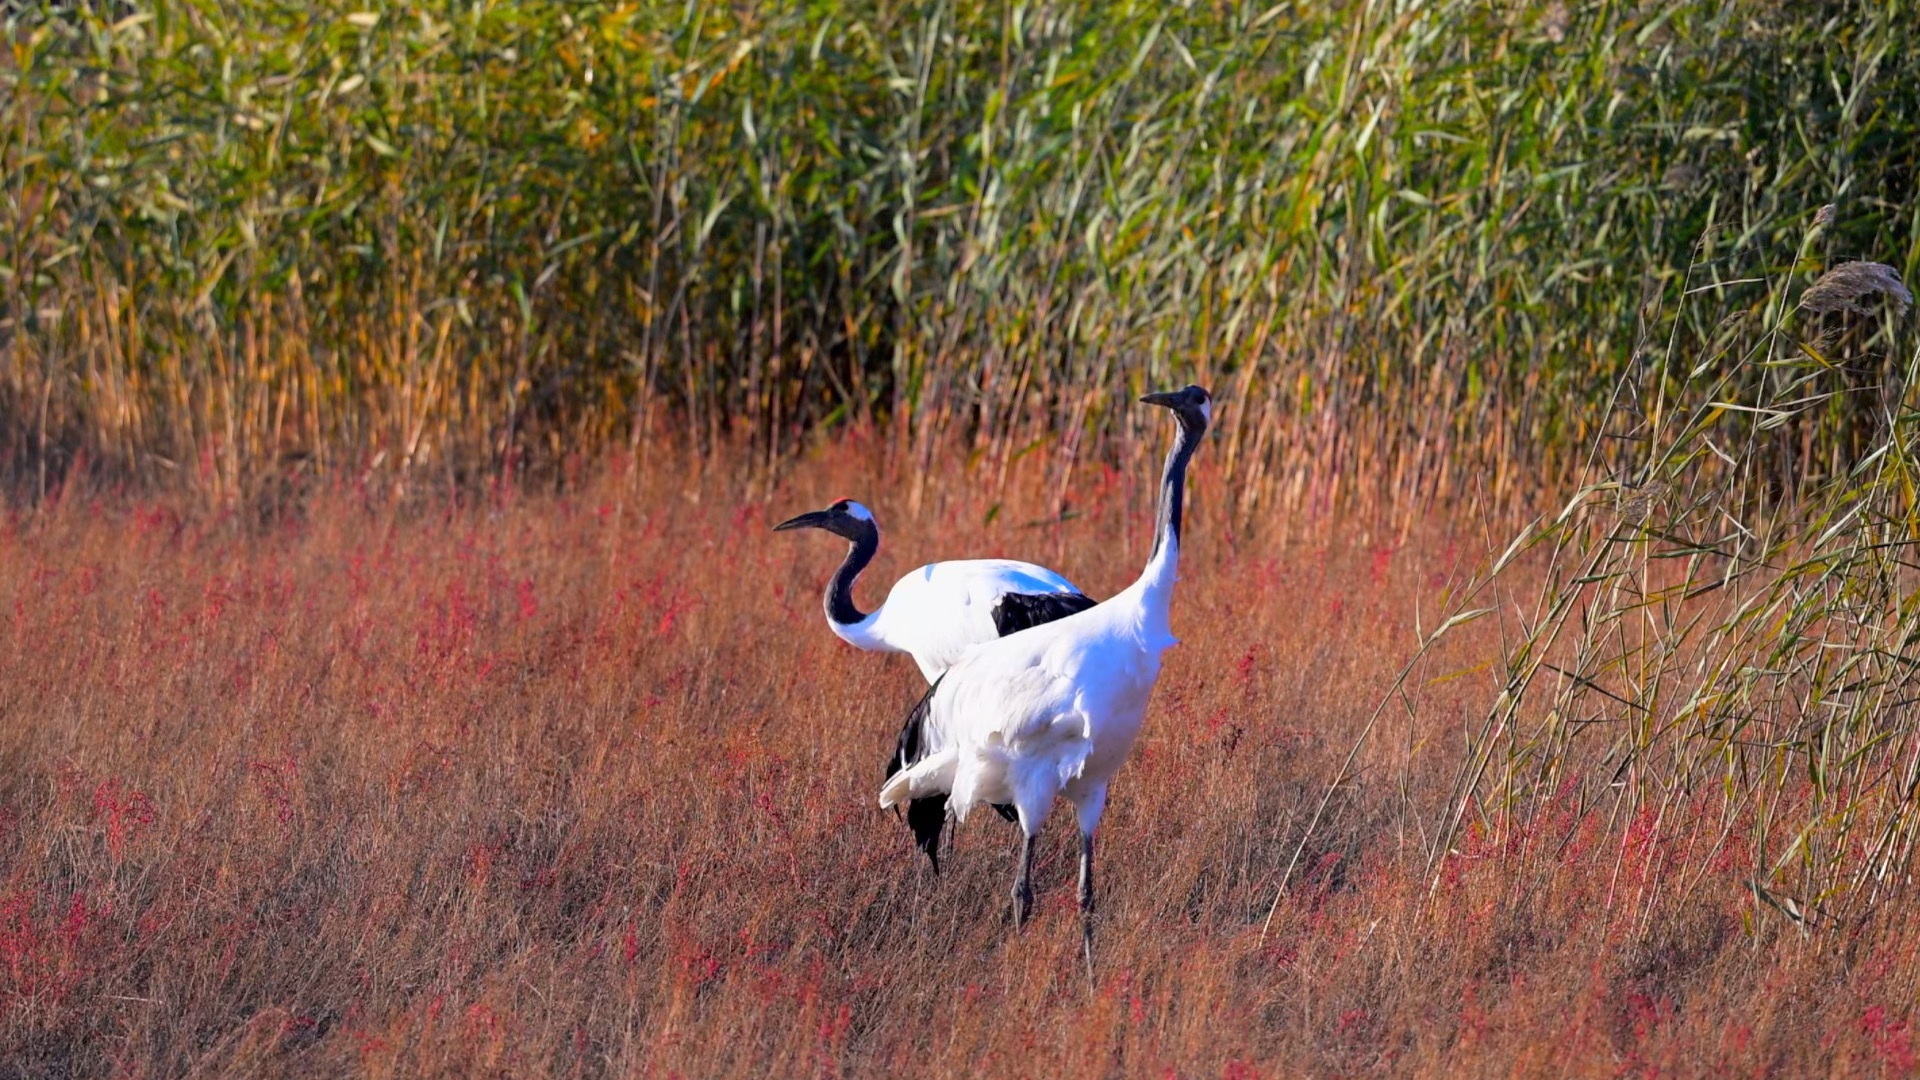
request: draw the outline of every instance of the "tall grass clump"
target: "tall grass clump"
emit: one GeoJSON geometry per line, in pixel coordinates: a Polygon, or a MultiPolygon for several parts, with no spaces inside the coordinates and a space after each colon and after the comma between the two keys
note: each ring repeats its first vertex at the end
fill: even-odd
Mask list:
{"type": "Polygon", "coordinates": [[[1328,477],[1362,471],[1366,498],[1399,501],[1476,482],[1512,499],[1539,468],[1560,477],[1608,416],[1608,390],[1632,363],[1642,301],[1683,278],[1700,234],[1777,246],[1804,226],[1804,207],[1836,204],[1820,257],[1877,253],[1910,282],[1920,265],[1914,196],[1920,77],[1911,3],[1599,2],[1522,5],[1337,1],[1251,5],[882,3],[707,5],[98,0],[8,7],[0,66],[0,448],[30,489],[74,465],[236,494],[345,466],[447,484],[626,442],[746,440],[762,462],[780,462],[810,431],[846,423],[884,423],[896,462],[923,477],[937,447],[954,443],[1002,482],[1015,456],[1046,447],[1062,491],[1084,447],[1133,423],[1115,403],[1138,386],[1193,376],[1239,399],[1223,453],[1243,515],[1350,499],[1328,477]]]}
{"type": "MultiPolygon", "coordinates": [[[[1608,901],[1642,927],[1703,902],[1702,882],[1733,870],[1753,893],[1747,918],[1780,919],[1803,930],[1857,928],[1910,886],[1920,817],[1920,591],[1920,352],[1910,331],[1912,294],[1887,264],[1851,260],[1834,265],[1807,288],[1779,269],[1726,281],[1698,267],[1650,314],[1647,358],[1618,381],[1611,417],[1594,442],[1583,485],[1563,507],[1534,521],[1457,595],[1449,624],[1497,615],[1502,631],[1497,694],[1479,723],[1466,727],[1459,775],[1429,838],[1429,864],[1436,868],[1476,845],[1552,864],[1575,838],[1583,814],[1602,814],[1618,853],[1608,901]],[[1685,352],[1661,344],[1689,320],[1717,328],[1685,352]]],[[[1831,210],[1817,212],[1798,253],[1818,248],[1831,210]]]]}

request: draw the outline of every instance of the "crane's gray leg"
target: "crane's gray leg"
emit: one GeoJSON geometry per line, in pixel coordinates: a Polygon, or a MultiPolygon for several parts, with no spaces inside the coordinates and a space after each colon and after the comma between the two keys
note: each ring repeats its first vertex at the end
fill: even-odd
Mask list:
{"type": "Polygon", "coordinates": [[[1082,919],[1083,941],[1083,951],[1090,983],[1094,979],[1092,946],[1094,899],[1092,873],[1094,842],[1092,832],[1082,832],[1082,838],[1078,897],[1082,919]]]}
{"type": "Polygon", "coordinates": [[[1031,871],[1034,852],[1035,834],[1022,830],[1022,847],[1018,870],[1012,892],[1016,931],[1023,928],[1033,906],[1033,893],[1031,885],[1031,871]]]}
{"type": "Polygon", "coordinates": [[[1093,869],[1094,835],[1105,807],[1107,792],[1106,784],[1103,783],[1073,790],[1069,796],[1075,804],[1081,836],[1081,854],[1078,898],[1082,921],[1083,951],[1090,985],[1094,980],[1092,943],[1094,904],[1093,869]]]}

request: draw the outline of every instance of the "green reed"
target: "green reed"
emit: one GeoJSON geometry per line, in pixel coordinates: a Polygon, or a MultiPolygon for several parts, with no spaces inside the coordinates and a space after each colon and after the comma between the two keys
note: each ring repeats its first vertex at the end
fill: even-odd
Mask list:
{"type": "MultiPolygon", "coordinates": [[[[1749,873],[1753,912],[1811,930],[1855,925],[1908,885],[1920,825],[1920,515],[1920,352],[1909,329],[1913,297],[1882,264],[1844,263],[1802,288],[1792,258],[1738,280],[1702,262],[1648,307],[1649,340],[1694,340],[1697,353],[1655,345],[1617,381],[1572,499],[1533,521],[1455,590],[1433,640],[1465,620],[1499,618],[1503,644],[1492,705],[1468,731],[1454,788],[1429,838],[1431,864],[1454,857],[1463,831],[1552,866],[1588,814],[1603,814],[1618,848],[1616,912],[1640,927],[1690,901],[1713,867],[1749,873]]],[[[1820,213],[1793,249],[1803,257],[1822,243],[1828,215],[1820,213]]],[[[1426,647],[1400,681],[1427,667],[1426,647]]],[[[1763,251],[1733,251],[1758,263],[1763,251]]]]}
{"type": "MultiPolygon", "coordinates": [[[[1126,394],[1183,379],[1210,383],[1234,404],[1221,435],[1238,513],[1249,517],[1358,499],[1399,506],[1473,485],[1519,500],[1568,477],[1647,336],[1643,302],[1679,283],[1731,279],[1731,250],[1777,250],[1824,203],[1839,210],[1820,247],[1771,272],[1806,277],[1840,256],[1873,256],[1915,279],[1920,62],[1912,3],[1602,2],[1522,6],[1462,1],[1243,4],[532,3],[243,0],[98,1],[9,9],[0,68],[0,436],[13,474],[41,484],[73,465],[233,491],[345,466],[450,483],[657,438],[750,440],[773,466],[825,427],[879,422],[911,476],[956,445],[999,477],[1018,456],[1045,446],[1064,490],[1082,449],[1132,432],[1126,394]]],[[[1693,343],[1718,332],[1706,315],[1670,328],[1693,343]]]]}

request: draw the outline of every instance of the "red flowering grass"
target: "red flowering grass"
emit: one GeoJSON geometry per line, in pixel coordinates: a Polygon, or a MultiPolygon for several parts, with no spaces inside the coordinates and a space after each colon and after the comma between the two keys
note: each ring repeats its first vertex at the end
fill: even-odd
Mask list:
{"type": "Polygon", "coordinates": [[[1022,937],[1008,927],[1013,832],[988,814],[960,829],[949,873],[931,877],[903,825],[873,807],[896,723],[917,689],[909,660],[852,652],[822,626],[818,592],[842,550],[822,535],[770,533],[770,522],[852,492],[877,508],[886,539],[864,599],[927,558],[1005,553],[1050,563],[1103,597],[1131,580],[1148,547],[1151,478],[1101,485],[1070,522],[1034,527],[1046,495],[1018,481],[998,514],[955,483],[914,516],[844,449],[807,465],[763,502],[719,470],[608,471],[570,493],[371,508],[353,491],[323,493],[283,520],[78,495],[0,526],[4,674],[0,688],[0,1075],[423,1075],[1263,1077],[1303,1074],[1910,1074],[1918,931],[1896,910],[1804,936],[1754,899],[1740,851],[1708,853],[1721,825],[1705,810],[1621,821],[1568,797],[1524,834],[1474,813],[1436,871],[1422,855],[1489,687],[1492,622],[1466,627],[1386,717],[1329,803],[1276,907],[1275,892],[1322,794],[1412,646],[1415,601],[1427,610],[1478,521],[1430,521],[1407,537],[1325,520],[1228,531],[1203,461],[1167,671],[1103,828],[1096,984],[1080,968],[1070,816],[1056,815],[1038,867],[1039,917],[1022,937]]]}

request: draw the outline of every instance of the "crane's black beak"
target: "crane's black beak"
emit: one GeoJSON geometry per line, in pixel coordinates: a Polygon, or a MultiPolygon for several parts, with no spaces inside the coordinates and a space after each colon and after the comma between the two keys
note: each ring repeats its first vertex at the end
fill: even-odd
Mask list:
{"type": "Polygon", "coordinates": [[[815,528],[830,529],[837,516],[827,511],[817,511],[802,514],[774,526],[774,531],[785,531],[804,528],[815,528]]]}
{"type": "Polygon", "coordinates": [[[1195,385],[1190,385],[1180,390],[1149,394],[1138,399],[1143,403],[1168,408],[1174,412],[1184,426],[1204,428],[1210,418],[1211,396],[1205,389],[1195,385]]]}

